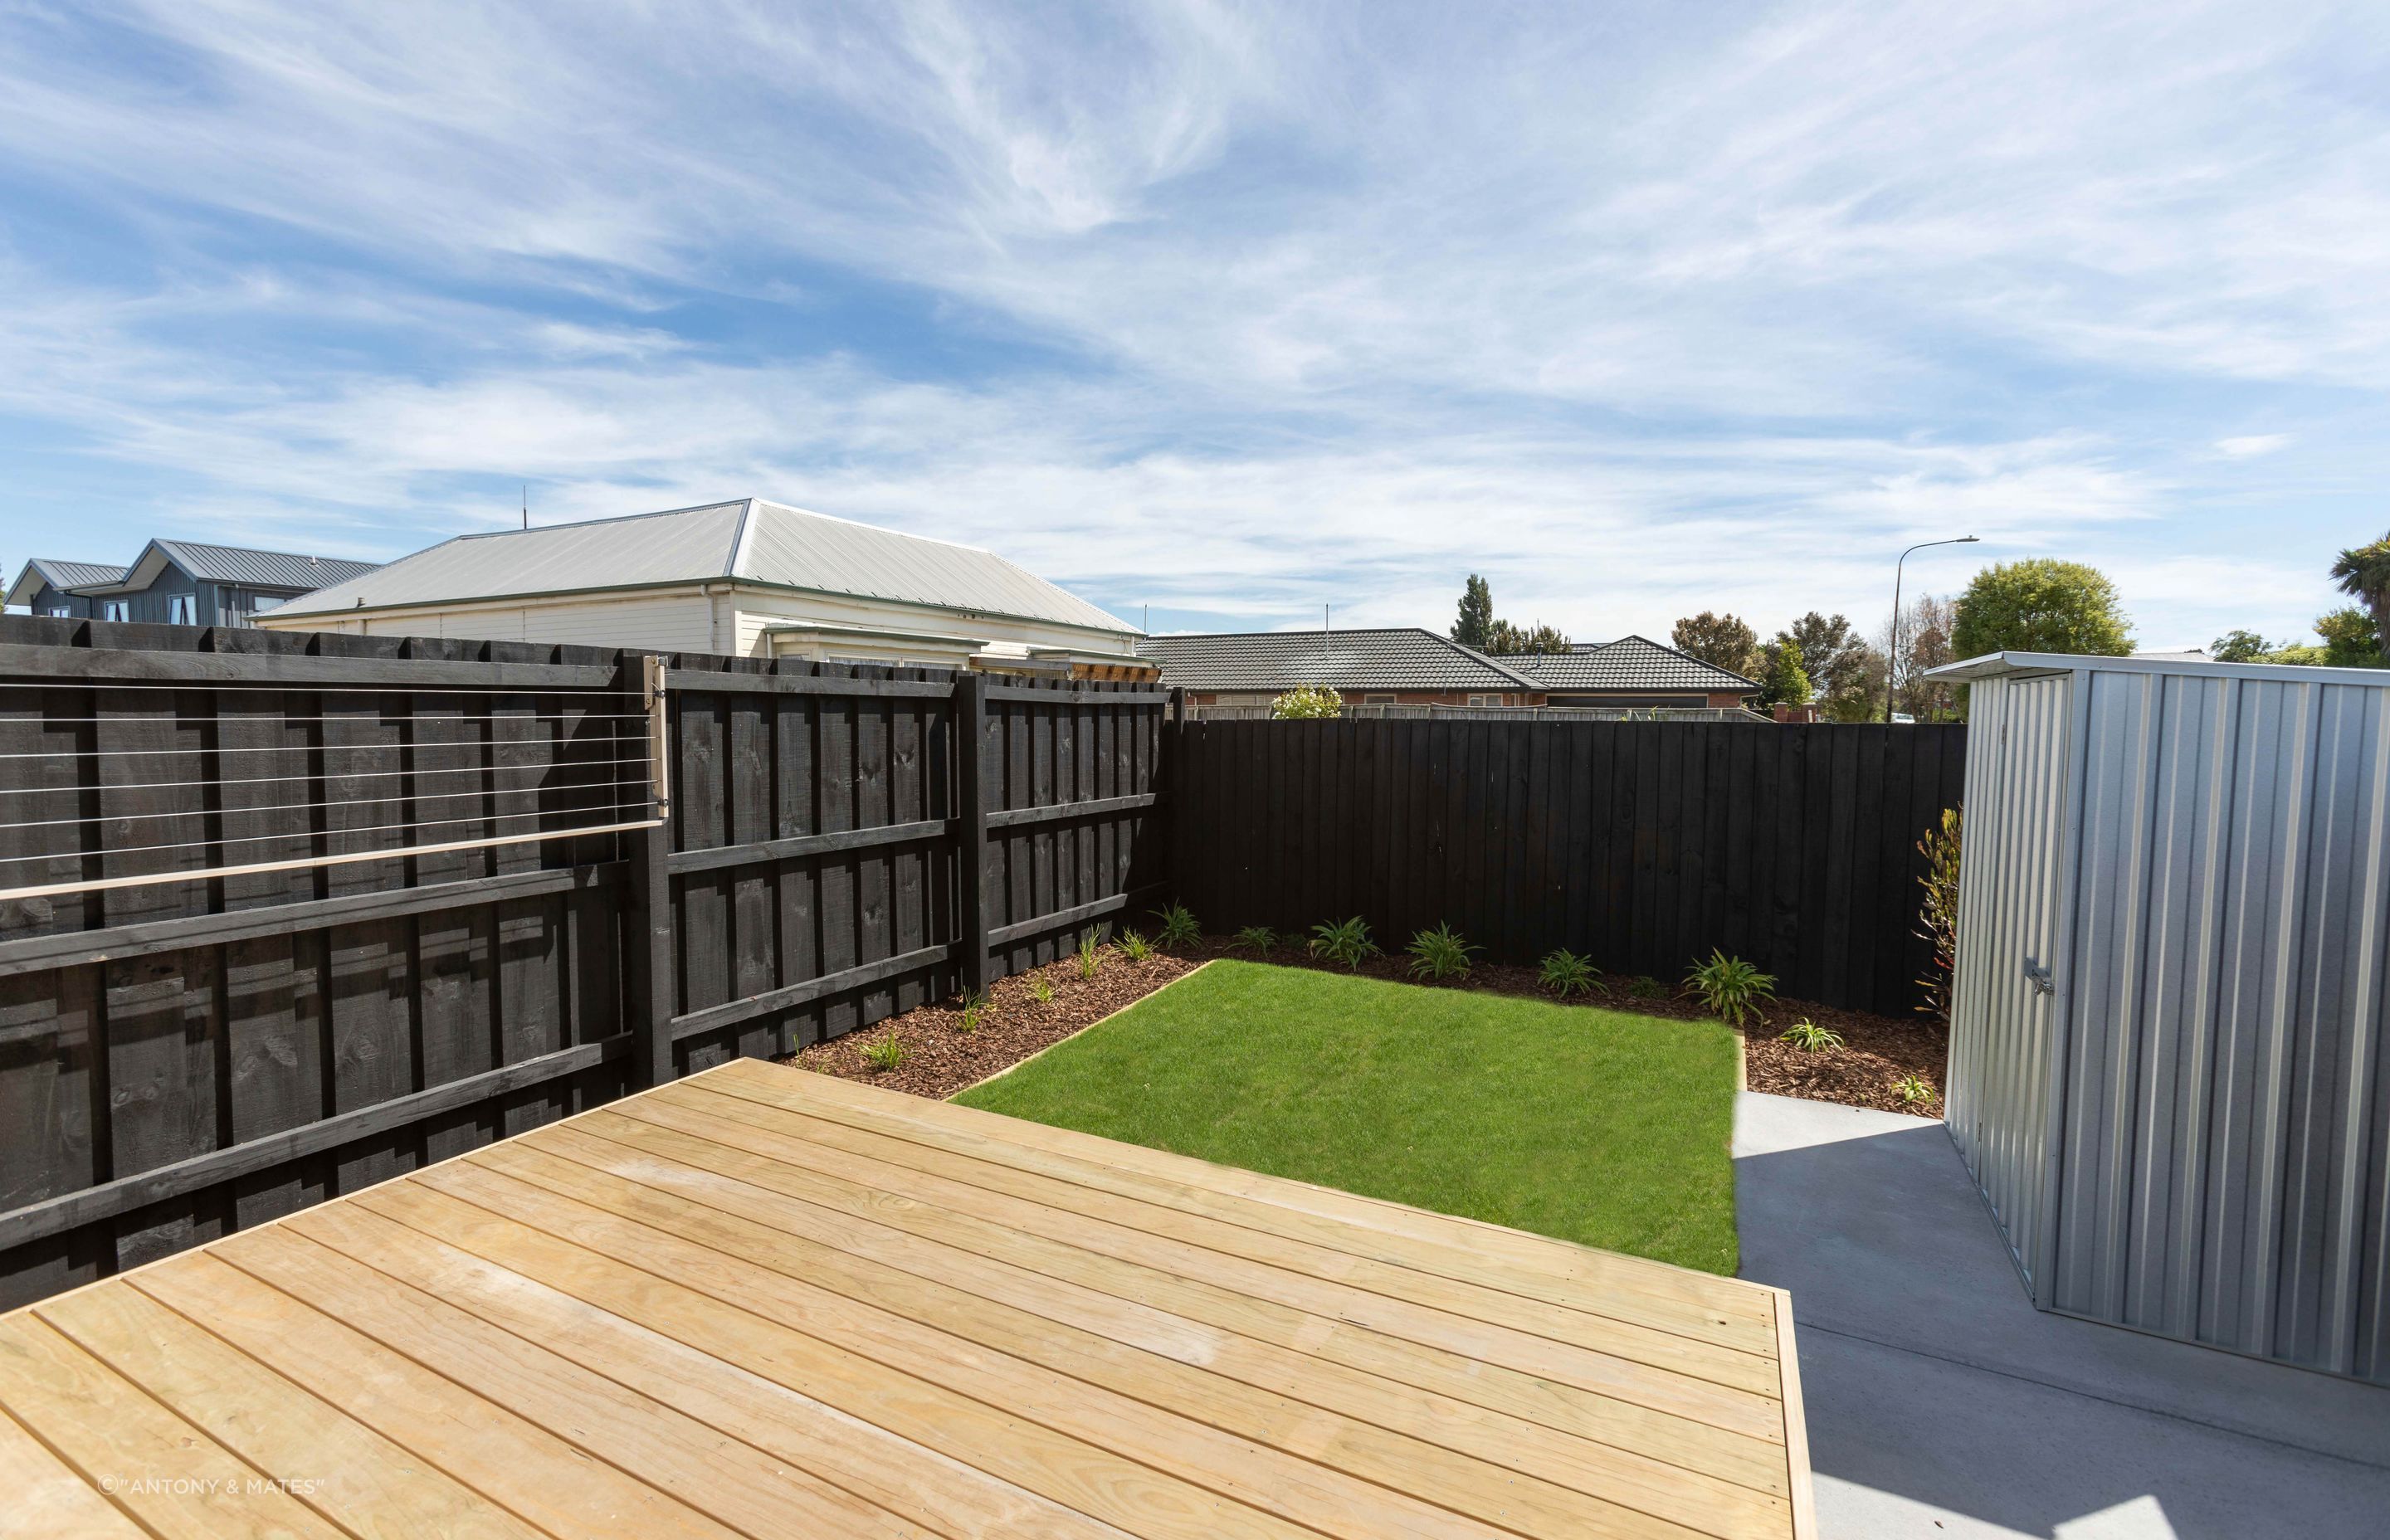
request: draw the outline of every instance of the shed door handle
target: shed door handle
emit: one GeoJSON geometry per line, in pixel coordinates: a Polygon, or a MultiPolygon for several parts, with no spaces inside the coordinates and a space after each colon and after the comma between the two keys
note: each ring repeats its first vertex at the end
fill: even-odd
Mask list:
{"type": "Polygon", "coordinates": [[[2035,958],[2028,956],[2024,959],[2024,971],[2037,992],[2047,995],[2055,995],[2054,981],[2049,968],[2037,962],[2035,958]]]}

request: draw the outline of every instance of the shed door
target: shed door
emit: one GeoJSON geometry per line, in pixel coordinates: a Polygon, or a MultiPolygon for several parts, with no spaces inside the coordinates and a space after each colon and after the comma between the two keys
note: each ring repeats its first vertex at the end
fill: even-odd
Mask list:
{"type": "Polygon", "coordinates": [[[2062,925],[2071,675],[1987,680],[1972,687],[1965,798],[1960,948],[1954,989],[1947,1121],[1959,1149],[1996,1216],[2029,1287],[2038,1290],[2039,1241],[2049,1155],[2050,1084],[2057,996],[2050,971],[2062,925]]]}

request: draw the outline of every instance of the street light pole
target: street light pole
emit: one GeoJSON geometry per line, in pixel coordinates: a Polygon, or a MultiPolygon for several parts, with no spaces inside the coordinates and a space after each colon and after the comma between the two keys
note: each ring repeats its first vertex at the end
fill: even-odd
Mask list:
{"type": "Polygon", "coordinates": [[[1905,549],[1896,562],[1895,601],[1889,641],[1884,721],[1888,725],[1892,722],[1901,649],[1901,584],[1906,557],[1917,550],[1940,545],[1978,543],[1980,537],[1969,536],[1921,543],[1905,549]]]}

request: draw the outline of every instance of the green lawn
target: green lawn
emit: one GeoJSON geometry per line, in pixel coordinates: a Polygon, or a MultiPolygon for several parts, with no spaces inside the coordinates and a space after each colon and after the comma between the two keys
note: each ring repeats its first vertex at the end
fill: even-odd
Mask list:
{"type": "Polygon", "coordinates": [[[1728,1275],[1737,1267],[1729,1142],[1736,1059],[1733,1034],[1719,1023],[1679,1021],[1463,991],[1430,989],[1304,969],[1220,960],[1009,1073],[957,1097],[966,1105],[1728,1275]]]}

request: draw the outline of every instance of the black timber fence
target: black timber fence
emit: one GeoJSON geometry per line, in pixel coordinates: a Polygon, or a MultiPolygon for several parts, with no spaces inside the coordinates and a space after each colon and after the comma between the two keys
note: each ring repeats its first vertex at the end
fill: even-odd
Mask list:
{"type": "Polygon", "coordinates": [[[341,1194],[738,1054],[779,1054],[1059,955],[1081,933],[1162,898],[1163,694],[1150,688],[996,681],[933,671],[667,655],[657,710],[643,654],[533,644],[273,633],[10,617],[0,620],[0,1309],[341,1194]]]}
{"type": "Polygon", "coordinates": [[[1191,723],[1179,729],[1173,760],[1176,892],[1214,931],[1263,924],[1284,932],[1360,914],[1391,951],[1416,930],[1447,921],[1495,961],[1530,963],[1558,946],[1587,955],[1603,969],[1679,983],[1690,963],[1719,948],[1775,974],[1782,995],[1900,1016],[1914,1010],[1931,950],[1915,933],[1924,866],[1915,843],[1961,795],[1966,738],[1963,725],[1900,725],[1347,720],[1191,723]]]}

